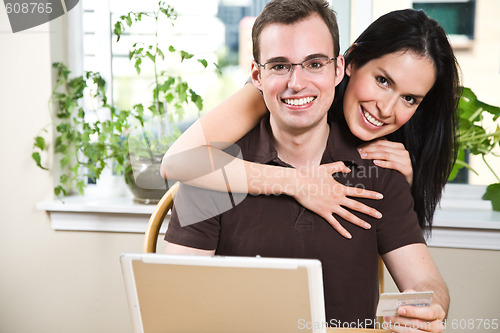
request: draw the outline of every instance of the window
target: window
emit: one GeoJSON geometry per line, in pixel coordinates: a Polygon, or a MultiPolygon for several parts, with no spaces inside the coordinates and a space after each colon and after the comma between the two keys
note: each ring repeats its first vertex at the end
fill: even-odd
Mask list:
{"type": "MultiPolygon", "coordinates": [[[[109,86],[108,95],[112,97],[113,104],[119,108],[126,109],[137,103],[147,103],[151,98],[151,83],[153,79],[153,69],[150,64],[144,63],[139,76],[136,72],[133,63],[129,60],[128,55],[130,49],[135,42],[151,43],[155,37],[154,33],[155,29],[153,20],[143,17],[142,23],[127,29],[118,43],[113,33],[114,25],[121,15],[125,15],[131,11],[151,12],[155,10],[158,0],[138,1],[129,0],[125,1],[113,0],[102,1],[90,0],[82,0],[83,10],[83,52],[82,69],[102,72],[109,86]]],[[[225,29],[224,24],[217,16],[219,1],[215,0],[177,0],[167,2],[173,6],[179,15],[173,26],[165,20],[160,20],[158,26],[160,46],[165,53],[171,44],[177,49],[181,49],[194,54],[196,58],[206,59],[209,64],[217,63],[225,44],[225,29]]],[[[190,64],[186,61],[180,67],[178,61],[167,61],[161,69],[176,74],[182,74],[193,89],[203,96],[214,95],[217,100],[221,90],[218,77],[213,65],[206,70],[199,64],[190,64]]],[[[239,81],[238,74],[233,74],[230,80],[239,81]]]]}
{"type": "Polygon", "coordinates": [[[413,1],[413,8],[422,10],[441,24],[448,35],[459,35],[466,36],[471,39],[473,39],[474,31],[475,1],[434,1],[413,1]]]}
{"type": "MultiPolygon", "coordinates": [[[[463,85],[472,88],[481,101],[494,105],[500,105],[500,96],[495,88],[500,86],[500,52],[499,48],[500,24],[495,13],[500,12],[500,2],[465,0],[430,0],[391,2],[371,0],[357,1],[346,7],[338,7],[348,2],[333,0],[332,3],[337,11],[340,23],[360,20],[359,12],[364,8],[377,17],[388,11],[402,8],[402,4],[423,10],[442,24],[456,47],[456,37],[467,40],[466,47],[457,47],[456,54],[463,76],[463,85]],[[353,4],[362,4],[362,8],[352,7],[353,4]]],[[[224,76],[218,77],[214,71],[191,71],[186,74],[190,83],[197,92],[205,98],[205,110],[209,109],[242,85],[249,73],[238,65],[241,45],[238,26],[244,16],[256,16],[268,1],[264,0],[176,0],[167,2],[175,7],[180,15],[173,30],[169,27],[164,28],[172,31],[169,37],[174,45],[196,54],[197,57],[220,63],[224,76]]],[[[139,77],[134,71],[133,65],[128,59],[128,42],[137,38],[151,38],[151,34],[146,31],[132,31],[128,36],[124,36],[124,42],[116,43],[112,33],[113,24],[119,16],[133,10],[146,10],[154,8],[157,0],[138,1],[128,0],[82,0],[83,12],[83,46],[84,56],[81,61],[83,70],[93,70],[101,72],[109,84],[109,90],[115,104],[123,109],[150,97],[148,91],[144,88],[150,80],[147,69],[139,77]]],[[[463,181],[473,184],[487,184],[497,181],[479,157],[471,156],[470,162],[480,175],[464,170],[463,181]]],[[[344,46],[349,44],[349,38],[343,38],[348,32],[350,24],[341,25],[342,41],[344,46]]],[[[492,156],[488,156],[488,162],[495,167],[500,162],[492,156]]],[[[363,20],[369,19],[363,15],[363,20]]]]}

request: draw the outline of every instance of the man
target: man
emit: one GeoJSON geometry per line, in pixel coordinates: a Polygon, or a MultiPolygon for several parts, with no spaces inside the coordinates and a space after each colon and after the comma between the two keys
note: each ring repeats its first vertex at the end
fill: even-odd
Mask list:
{"type": "MultiPolygon", "coordinates": [[[[184,212],[174,209],[166,235],[168,253],[189,253],[207,255],[226,255],[315,258],[322,261],[327,320],[331,326],[341,326],[347,322],[364,326],[373,320],[378,297],[377,262],[380,253],[401,290],[433,290],[436,296],[433,305],[424,309],[400,307],[400,317],[392,318],[403,325],[411,320],[427,322],[443,317],[448,305],[447,289],[431,259],[418,225],[409,188],[404,176],[393,170],[377,168],[370,161],[362,160],[355,148],[360,143],[341,125],[327,122],[327,112],[333,101],[335,86],[343,79],[344,59],[339,54],[338,33],[335,15],[323,0],[274,0],[269,3],[256,21],[253,28],[254,62],[252,66],[252,79],[255,86],[261,89],[270,115],[237,143],[241,149],[244,159],[261,163],[299,168],[338,161],[348,164],[353,171],[336,180],[357,185],[385,194],[377,208],[384,216],[382,220],[370,219],[371,229],[365,230],[352,225],[347,226],[353,238],[349,240],[340,235],[322,218],[299,205],[293,198],[285,196],[247,196],[241,203],[217,216],[197,219],[204,221],[182,227],[184,212]]],[[[204,216],[202,201],[209,206],[213,198],[190,200],[194,216],[204,216]]],[[[183,186],[177,197],[188,201],[195,189],[183,186]]],[[[425,328],[438,329],[435,322],[430,326],[425,328]]]]}

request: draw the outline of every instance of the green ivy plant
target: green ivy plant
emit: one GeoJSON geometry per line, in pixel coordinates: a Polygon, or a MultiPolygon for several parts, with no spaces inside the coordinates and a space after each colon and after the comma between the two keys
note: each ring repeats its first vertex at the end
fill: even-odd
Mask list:
{"type": "Polygon", "coordinates": [[[485,114],[491,114],[495,122],[500,116],[500,108],[485,103],[478,100],[477,97],[470,88],[463,87],[462,94],[459,103],[458,109],[459,119],[459,128],[458,132],[459,138],[459,142],[458,157],[453,170],[450,176],[450,180],[454,179],[461,168],[465,167],[477,174],[477,173],[465,160],[466,151],[473,155],[480,155],[486,165],[498,181],[498,183],[490,184],[487,188],[486,192],[482,197],[486,200],[491,200],[493,209],[500,212],[500,179],[498,175],[485,158],[489,154],[497,156],[492,150],[499,147],[500,137],[500,124],[492,131],[487,131],[483,125],[483,119],[485,114]]]}
{"type": "MultiPolygon", "coordinates": [[[[59,163],[60,175],[54,190],[55,196],[68,195],[74,188],[83,194],[86,183],[85,178],[98,179],[106,165],[113,165],[115,173],[122,172],[128,152],[127,142],[124,138],[125,132],[129,126],[129,117],[141,119],[141,114],[132,114],[128,111],[118,111],[107,102],[105,81],[98,72],[85,72],[82,76],[71,77],[67,66],[62,63],[55,63],[51,66],[56,72],[56,81],[49,102],[52,121],[50,125],[54,130],[54,143],[55,163],[59,163]],[[91,107],[84,109],[83,104],[86,93],[88,99],[92,100],[91,107]],[[90,115],[94,116],[94,121],[87,121],[90,115]]],[[[47,161],[42,158],[49,147],[49,131],[45,127],[39,135],[35,136],[32,157],[39,168],[47,170],[47,161]]]]}

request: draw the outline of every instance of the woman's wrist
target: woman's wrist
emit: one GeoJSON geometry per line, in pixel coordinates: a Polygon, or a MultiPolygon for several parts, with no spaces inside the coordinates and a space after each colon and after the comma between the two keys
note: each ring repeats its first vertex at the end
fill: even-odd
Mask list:
{"type": "Polygon", "coordinates": [[[275,179],[278,179],[277,186],[276,193],[271,194],[282,194],[287,195],[293,197],[297,194],[297,178],[298,176],[297,169],[293,168],[279,168],[280,175],[275,179]]]}
{"type": "Polygon", "coordinates": [[[254,194],[277,195],[283,194],[285,195],[294,196],[297,191],[296,179],[297,175],[297,170],[293,168],[266,165],[262,165],[253,163],[247,163],[246,166],[248,186],[248,192],[254,194]]]}

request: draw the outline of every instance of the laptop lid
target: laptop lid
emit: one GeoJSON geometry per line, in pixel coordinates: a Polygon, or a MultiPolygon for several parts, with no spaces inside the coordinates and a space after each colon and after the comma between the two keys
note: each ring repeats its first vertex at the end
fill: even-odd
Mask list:
{"type": "Polygon", "coordinates": [[[326,332],[321,262],[317,260],[250,257],[196,256],[154,254],[124,254],[120,257],[134,332],[150,333],[155,332],[218,332],[326,332]]]}

